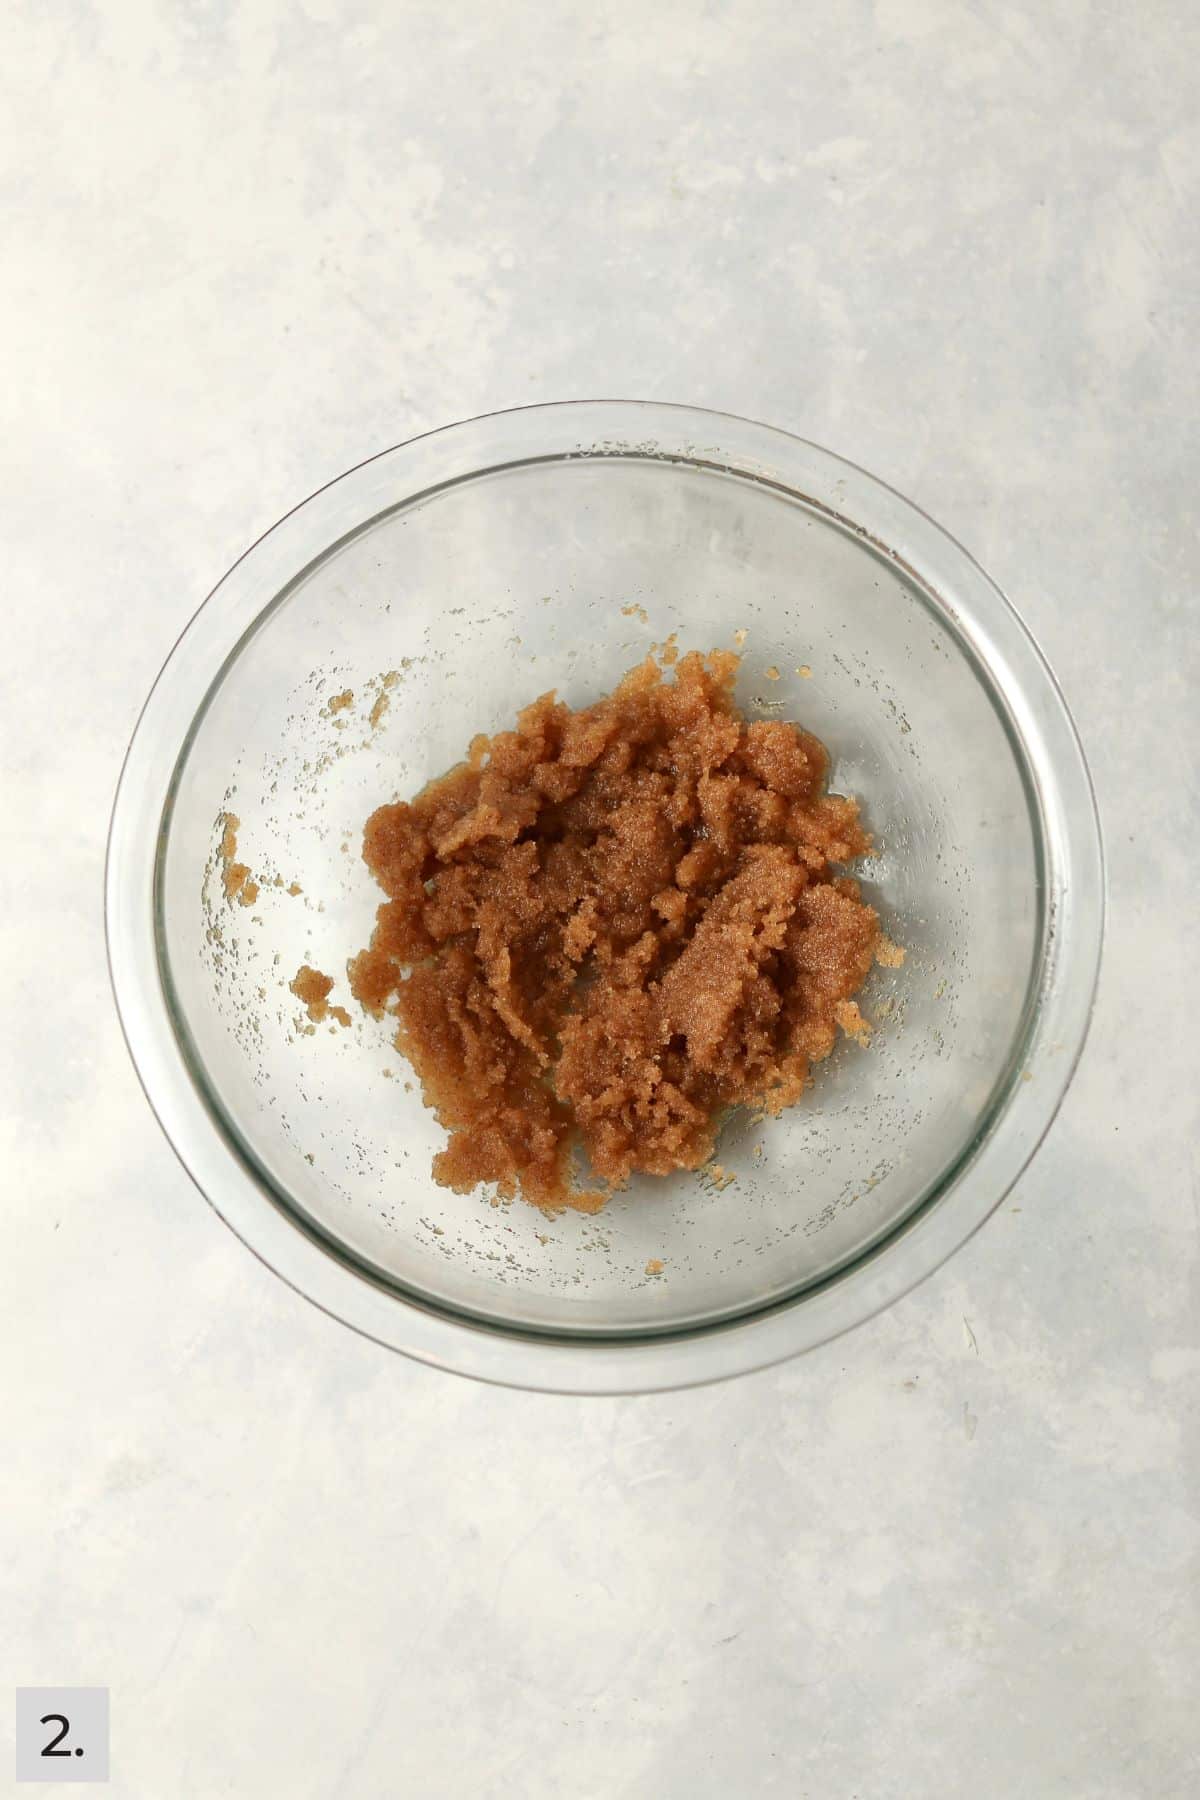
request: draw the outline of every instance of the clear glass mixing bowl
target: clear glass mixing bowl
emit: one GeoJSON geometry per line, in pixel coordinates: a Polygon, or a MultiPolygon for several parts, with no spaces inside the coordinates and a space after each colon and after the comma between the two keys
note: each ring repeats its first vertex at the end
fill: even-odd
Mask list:
{"type": "Polygon", "coordinates": [[[701,1382],[772,1362],[854,1325],[927,1274],[994,1209],[1048,1128],[1083,1044],[1097,970],[1104,908],[1100,838],[1085,761],[1055,679],[1007,602],[970,557],[915,507],[849,463],[794,437],[728,416],[655,404],[600,402],[530,408],[469,421],[392,449],[331,483],[282,520],[224,578],[182,636],[146,703],[115,800],[107,877],[107,920],[113,983],[128,1043],[151,1104],[195,1182],[243,1240],[301,1292],[366,1334],[431,1363],[500,1382],[567,1391],[629,1391],[701,1382]],[[358,854],[362,822],[379,802],[410,794],[549,687],[575,706],[590,702],[670,632],[683,649],[730,645],[745,632],[739,696],[748,715],[796,718],[829,745],[833,788],[860,796],[877,842],[863,881],[906,961],[876,973],[861,1000],[877,1026],[868,1050],[848,1041],[819,1069],[805,1099],[775,1122],[734,1115],[717,1150],[724,1172],[636,1181],[597,1217],[559,1216],[438,1189],[429,1169],[442,1137],[380,1022],[326,1023],[310,1033],[287,984],[303,961],[335,975],[345,1001],[345,959],[367,941],[380,896],[358,854]],[[237,815],[237,853],[259,887],[251,906],[226,899],[221,849],[224,815],[237,815]]]}

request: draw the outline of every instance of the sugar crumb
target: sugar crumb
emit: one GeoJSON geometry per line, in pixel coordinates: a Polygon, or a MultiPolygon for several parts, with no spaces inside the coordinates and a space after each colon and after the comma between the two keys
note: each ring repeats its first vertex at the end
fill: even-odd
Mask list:
{"type": "MultiPolygon", "coordinates": [[[[305,963],[301,965],[289,985],[289,990],[305,1005],[310,1021],[317,1022],[322,1021],[330,1011],[328,997],[334,986],[333,978],[305,963]]],[[[339,1007],[336,1011],[345,1011],[339,1007]]],[[[346,1023],[350,1022],[347,1014],[346,1023]]]]}
{"type": "Polygon", "coordinates": [[[843,1000],[834,1008],[834,1015],[837,1023],[846,1035],[852,1037],[864,1047],[869,1043],[871,1027],[855,1001],[843,1000]]]}
{"type": "Polygon", "coordinates": [[[222,866],[222,886],[229,904],[237,903],[247,908],[259,898],[259,885],[252,877],[248,865],[237,859],[237,834],[241,823],[237,815],[227,812],[222,815],[222,837],[218,852],[222,866]]]}

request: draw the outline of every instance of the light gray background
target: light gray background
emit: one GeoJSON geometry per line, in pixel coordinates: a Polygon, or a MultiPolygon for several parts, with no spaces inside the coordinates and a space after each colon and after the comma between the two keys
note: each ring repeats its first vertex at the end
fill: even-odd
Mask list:
{"type": "Polygon", "coordinates": [[[18,1687],[15,1697],[15,1780],[45,1785],[81,1785],[107,1783],[109,1772],[109,1693],[105,1687],[18,1687]]]}
{"type": "Polygon", "coordinates": [[[499,1796],[697,1800],[1193,1796],[1200,1786],[1200,1300],[1195,1162],[1196,677],[1198,28],[1186,0],[887,0],[849,5],[278,0],[9,0],[0,25],[2,172],[3,836],[3,1492],[0,1684],[93,1683],[112,1687],[114,1795],[172,1800],[499,1796]],[[792,1367],[683,1397],[582,1403],[485,1390],[405,1364],[320,1315],[253,1261],[192,1191],[142,1101],[109,1004],[100,910],[103,839],[119,760],[140,703],[176,633],[228,563],[283,510],[342,468],[407,435],[483,409],[587,393],[682,399],[762,417],[828,444],[910,493],[973,549],[1019,604],[1061,674],[1096,772],[1111,863],[1111,930],[1092,1042],[1056,1128],[1019,1190],[954,1263],[882,1319],[792,1367]]]}

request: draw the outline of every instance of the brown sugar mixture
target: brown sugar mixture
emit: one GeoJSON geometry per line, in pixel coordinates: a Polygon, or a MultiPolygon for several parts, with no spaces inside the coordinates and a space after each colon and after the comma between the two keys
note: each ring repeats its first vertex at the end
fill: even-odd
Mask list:
{"type": "Polygon", "coordinates": [[[351,1017],[343,1006],[329,1004],[329,998],[334,986],[333,978],[307,964],[302,964],[289,985],[290,991],[305,1005],[310,1021],[317,1024],[330,1016],[340,1024],[348,1027],[351,1023],[351,1017]]]}
{"type": "Polygon", "coordinates": [[[825,793],[826,750],[810,734],[784,721],[746,722],[732,698],[739,657],[717,651],[683,656],[669,679],[652,657],[630,672],[611,695],[576,713],[548,693],[520,713],[515,730],[473,740],[466,760],[410,801],[381,806],[365,824],[363,857],[386,895],[370,945],[350,965],[352,991],[370,1012],[394,1011],[397,1046],[410,1061],[450,1141],[433,1163],[436,1181],[463,1193],[484,1182],[543,1207],[593,1209],[635,1172],[663,1175],[705,1163],[727,1110],[744,1104],[775,1114],[801,1096],[813,1063],[830,1053],[839,1024],[858,1035],[866,1026],[853,1002],[882,943],[878,918],[839,867],[870,848],[855,800],[825,793]],[[572,1152],[581,1149],[601,1191],[582,1192],[573,1181],[572,1152]]]}

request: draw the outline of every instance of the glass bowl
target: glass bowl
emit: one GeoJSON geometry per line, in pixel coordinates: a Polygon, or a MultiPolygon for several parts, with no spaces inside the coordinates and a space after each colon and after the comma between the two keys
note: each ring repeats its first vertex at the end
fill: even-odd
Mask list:
{"type": "Polygon", "coordinates": [[[389,450],[328,485],[275,525],[225,576],[177,643],[144,708],[119,782],[108,854],[106,912],[113,985],[132,1057],[158,1119],[198,1187],[244,1241],[298,1291],[367,1335],[429,1363],[504,1383],[563,1391],[634,1391],[694,1384],[764,1365],[825,1340],[869,1316],[935,1268],[995,1207],[1034,1151],[1061,1100],[1086,1033],[1101,945],[1104,872],[1087,766],[1059,689],[1030,636],[989,578],[939,527],[884,485],[816,445],[738,418],[659,404],[590,401],[524,409],[464,422],[389,450]],[[333,1002],[348,1001],[345,960],[368,940],[380,894],[358,854],[363,821],[378,803],[411,794],[544,690],[586,705],[671,632],[682,649],[744,645],[738,696],[748,716],[796,718],[829,746],[832,788],[860,796],[876,849],[857,872],[905,962],[877,970],[860,999],[875,1028],[868,1049],[846,1040],[816,1071],[808,1094],[776,1121],[734,1113],[718,1142],[719,1169],[634,1182],[594,1218],[449,1192],[432,1183],[430,1161],[444,1139],[381,1020],[310,1024],[287,985],[303,962],[336,976],[333,1002]]]}

